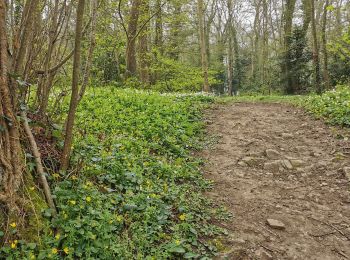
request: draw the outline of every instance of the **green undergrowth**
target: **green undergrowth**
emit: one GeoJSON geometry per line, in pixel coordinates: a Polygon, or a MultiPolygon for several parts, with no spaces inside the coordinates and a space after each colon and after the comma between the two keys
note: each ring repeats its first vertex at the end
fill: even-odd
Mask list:
{"type": "Polygon", "coordinates": [[[316,117],[324,119],[328,122],[332,124],[340,125],[350,127],[350,87],[346,86],[339,86],[334,90],[325,92],[322,96],[310,96],[306,101],[304,105],[309,111],[313,113],[316,117]]]}
{"type": "Polygon", "coordinates": [[[216,208],[202,195],[211,185],[200,173],[201,162],[193,153],[203,147],[203,134],[202,109],[215,99],[200,95],[164,95],[133,90],[121,90],[110,88],[98,88],[87,93],[78,109],[72,163],[74,167],[68,174],[56,173],[49,177],[53,185],[53,192],[59,213],[54,219],[48,209],[41,212],[50,222],[52,232],[47,235],[42,234],[40,242],[18,240],[15,244],[11,240],[1,249],[0,253],[4,258],[13,259],[189,259],[208,259],[218,251],[217,236],[226,232],[212,224],[214,220],[228,217],[223,208],[216,208]]]}

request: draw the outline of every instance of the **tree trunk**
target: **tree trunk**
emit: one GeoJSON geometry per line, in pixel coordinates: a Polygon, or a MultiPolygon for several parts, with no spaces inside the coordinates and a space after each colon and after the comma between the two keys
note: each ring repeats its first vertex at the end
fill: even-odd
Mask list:
{"type": "Polygon", "coordinates": [[[48,47],[44,63],[44,73],[39,81],[38,86],[38,100],[40,100],[39,109],[39,114],[44,115],[47,109],[49,98],[50,89],[52,84],[52,78],[50,75],[49,70],[53,53],[54,52],[57,35],[58,26],[59,0],[56,0],[54,7],[51,13],[51,17],[52,16],[49,30],[48,41],[48,47]]]}
{"type": "Polygon", "coordinates": [[[314,75],[314,79],[315,89],[318,94],[322,94],[322,86],[320,80],[320,70],[319,53],[316,24],[315,17],[315,0],[311,0],[311,23],[312,27],[313,47],[313,57],[314,75]]]}
{"type": "Polygon", "coordinates": [[[65,135],[65,139],[63,151],[61,159],[61,170],[65,171],[68,169],[71,150],[73,139],[73,129],[76,111],[78,103],[79,95],[79,76],[81,61],[81,45],[82,37],[83,21],[85,0],[79,0],[77,8],[76,18],[75,37],[74,59],[73,62],[72,85],[72,91],[71,95],[70,106],[66,123],[65,135]]]}
{"type": "Polygon", "coordinates": [[[237,95],[237,93],[241,86],[242,78],[242,66],[241,66],[239,45],[237,37],[237,34],[235,22],[233,19],[232,24],[232,32],[233,44],[234,54],[235,66],[234,75],[236,82],[233,86],[233,91],[234,95],[237,95]]]}
{"type": "Polygon", "coordinates": [[[174,11],[174,16],[169,26],[170,28],[170,46],[169,55],[172,59],[177,60],[179,60],[180,48],[180,39],[181,41],[179,34],[181,32],[182,26],[181,16],[182,14],[182,7],[183,3],[175,1],[172,5],[173,5],[174,11]]]}
{"type": "Polygon", "coordinates": [[[161,54],[163,53],[163,30],[162,11],[162,1],[160,0],[156,0],[156,8],[157,14],[156,14],[155,33],[155,38],[154,43],[156,47],[157,47],[161,54]]]}
{"type": "Polygon", "coordinates": [[[227,75],[228,91],[228,95],[231,96],[233,95],[233,52],[232,33],[232,8],[232,0],[228,0],[227,2],[228,14],[228,21],[227,19],[228,26],[227,24],[228,31],[228,35],[227,33],[228,39],[227,59],[227,65],[228,63],[227,70],[227,75]]]}
{"type": "Polygon", "coordinates": [[[268,72],[269,52],[269,40],[268,21],[268,4],[267,0],[263,0],[262,2],[263,8],[263,48],[262,53],[263,51],[262,60],[262,81],[265,86],[269,86],[270,88],[270,84],[268,82],[268,72]]]}
{"type": "Polygon", "coordinates": [[[130,17],[128,25],[127,41],[126,52],[126,68],[125,77],[126,79],[130,77],[135,76],[137,71],[136,50],[136,44],[137,28],[138,24],[139,14],[140,5],[142,0],[133,0],[132,4],[131,9],[130,17]]]}
{"type": "Polygon", "coordinates": [[[260,4],[261,0],[259,0],[255,7],[254,29],[254,51],[252,72],[255,83],[260,82],[261,77],[261,71],[260,64],[261,66],[260,51],[260,24],[260,4]]]}
{"type": "Polygon", "coordinates": [[[142,83],[146,86],[150,85],[149,64],[149,49],[148,42],[149,26],[149,22],[146,21],[149,20],[149,1],[147,0],[143,0],[141,6],[142,17],[145,22],[147,23],[142,31],[139,36],[139,51],[140,53],[139,57],[140,65],[140,79],[142,83]]]}
{"type": "Polygon", "coordinates": [[[293,81],[293,75],[290,73],[291,69],[291,65],[290,58],[291,60],[290,45],[290,38],[292,35],[292,26],[293,18],[295,7],[296,0],[287,0],[286,3],[285,9],[283,13],[284,23],[284,60],[283,69],[282,67],[285,83],[285,93],[288,94],[294,94],[295,92],[295,87],[293,81]]]}
{"type": "Polygon", "coordinates": [[[0,202],[5,205],[7,205],[9,211],[15,210],[17,197],[16,193],[20,185],[22,178],[24,165],[22,155],[20,140],[19,123],[17,119],[14,105],[18,101],[11,95],[10,84],[8,78],[9,71],[8,62],[8,52],[7,47],[8,45],[6,25],[6,0],[0,0],[0,102],[0,181],[0,202]]]}
{"type": "Polygon", "coordinates": [[[85,66],[83,79],[81,88],[79,92],[79,103],[81,99],[82,99],[85,92],[87,86],[89,82],[90,74],[91,69],[93,61],[93,55],[96,44],[95,34],[97,18],[97,10],[98,4],[97,0],[90,0],[90,12],[91,22],[90,39],[90,43],[89,47],[88,54],[85,66]]]}
{"type": "Polygon", "coordinates": [[[327,41],[326,31],[327,27],[327,16],[328,12],[329,0],[326,0],[325,2],[323,15],[322,24],[322,39],[323,59],[323,78],[325,85],[326,89],[330,89],[330,81],[328,67],[328,60],[327,41]]]}
{"type": "Polygon", "coordinates": [[[209,92],[210,90],[208,76],[208,61],[206,49],[205,35],[204,20],[204,7],[203,0],[198,0],[197,5],[198,3],[198,18],[199,24],[198,22],[199,28],[199,32],[201,55],[201,59],[203,75],[204,84],[203,85],[203,91],[205,92],[209,92]]]}

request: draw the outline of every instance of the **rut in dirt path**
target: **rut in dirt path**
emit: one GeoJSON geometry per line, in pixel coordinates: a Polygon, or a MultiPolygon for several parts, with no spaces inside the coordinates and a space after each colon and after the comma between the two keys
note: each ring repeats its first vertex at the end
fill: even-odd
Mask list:
{"type": "Polygon", "coordinates": [[[311,118],[302,111],[284,104],[258,103],[237,103],[229,105],[216,106],[207,113],[208,134],[220,136],[219,143],[212,149],[204,151],[203,156],[208,162],[204,169],[206,177],[214,181],[214,189],[207,195],[219,204],[224,204],[233,215],[232,219],[220,224],[230,232],[226,242],[227,250],[219,259],[315,259],[319,260],[336,259],[350,259],[350,188],[349,177],[343,172],[349,170],[350,164],[350,143],[347,138],[338,138],[349,135],[349,131],[328,126],[311,118]],[[268,219],[279,222],[267,224],[268,219]]]}

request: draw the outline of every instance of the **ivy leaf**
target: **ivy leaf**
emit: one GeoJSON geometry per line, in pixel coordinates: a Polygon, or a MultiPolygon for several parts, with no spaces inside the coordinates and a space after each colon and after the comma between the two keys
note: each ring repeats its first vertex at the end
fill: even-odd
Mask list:
{"type": "Polygon", "coordinates": [[[182,254],[186,252],[186,251],[183,247],[179,246],[175,246],[177,247],[173,247],[169,249],[169,252],[173,253],[177,253],[182,254]]]}
{"type": "Polygon", "coordinates": [[[184,256],[185,259],[188,259],[197,258],[199,255],[193,252],[187,252],[184,256]]]}

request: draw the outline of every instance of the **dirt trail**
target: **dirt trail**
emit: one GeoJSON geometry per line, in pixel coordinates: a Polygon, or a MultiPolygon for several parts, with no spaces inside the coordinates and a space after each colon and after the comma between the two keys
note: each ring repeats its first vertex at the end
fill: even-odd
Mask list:
{"type": "Polygon", "coordinates": [[[233,215],[231,221],[219,223],[230,232],[226,242],[227,250],[218,259],[315,259],[319,260],[336,259],[350,259],[350,184],[343,168],[350,166],[350,141],[343,136],[349,135],[349,131],[331,127],[313,119],[302,111],[284,104],[258,103],[234,103],[236,104],[216,106],[208,112],[207,119],[209,134],[220,136],[219,143],[212,149],[205,150],[203,156],[209,161],[204,169],[206,177],[214,181],[214,189],[207,195],[219,204],[224,204],[233,215]],[[267,219],[279,220],[286,227],[283,231],[267,225],[267,219]]]}

